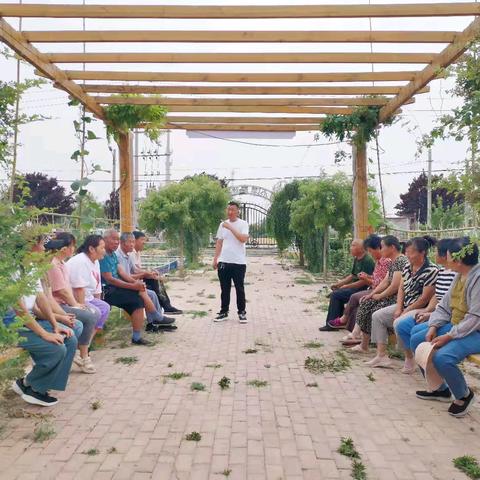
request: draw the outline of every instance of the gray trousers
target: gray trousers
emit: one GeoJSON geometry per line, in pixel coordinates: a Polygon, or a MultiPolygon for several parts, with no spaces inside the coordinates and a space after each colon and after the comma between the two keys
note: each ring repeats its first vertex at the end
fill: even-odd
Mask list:
{"type": "Polygon", "coordinates": [[[151,323],[155,321],[162,321],[163,319],[163,315],[164,311],[159,302],[158,296],[157,295],[153,290],[147,289],[146,292],[153,303],[155,307],[156,311],[154,312],[148,312],[146,313],[147,319],[147,323],[151,323]]]}
{"type": "Polygon", "coordinates": [[[408,316],[414,316],[419,310],[411,310],[396,319],[393,318],[394,313],[398,305],[394,304],[378,310],[372,314],[372,325],[371,342],[377,344],[388,344],[389,330],[392,331],[395,323],[408,316]]]}
{"type": "MultiPolygon", "coordinates": [[[[77,346],[77,339],[74,334],[72,337],[64,339],[64,343],[60,345],[48,342],[27,328],[19,330],[20,339],[19,346],[29,352],[34,362],[33,370],[26,376],[26,382],[37,392],[44,394],[50,389],[57,390],[65,390],[67,383],[70,370],[77,346]]],[[[51,324],[45,320],[36,320],[48,333],[53,331],[51,324]]]]}
{"type": "Polygon", "coordinates": [[[78,340],[78,345],[82,346],[89,345],[92,338],[95,327],[99,318],[98,312],[94,312],[93,310],[87,309],[74,308],[65,304],[60,305],[66,313],[74,314],[77,319],[83,324],[83,330],[78,340]]]}

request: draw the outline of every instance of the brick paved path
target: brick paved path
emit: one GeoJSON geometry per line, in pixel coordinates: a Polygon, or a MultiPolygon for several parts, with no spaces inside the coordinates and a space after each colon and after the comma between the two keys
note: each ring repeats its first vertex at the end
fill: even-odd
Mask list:
{"type": "Polygon", "coordinates": [[[5,479],[217,479],[227,478],[252,480],[349,479],[351,462],[336,452],[342,436],[352,437],[366,467],[369,479],[449,479],[466,479],[452,465],[453,458],[466,453],[480,457],[480,412],[477,406],[466,419],[458,420],[446,414],[447,405],[414,399],[413,391],[423,385],[419,376],[406,376],[397,371],[374,370],[375,383],[366,378],[371,370],[363,366],[363,359],[354,358],[352,368],[344,373],[309,374],[303,366],[306,357],[336,350],[341,333],[318,333],[319,320],[325,315],[312,301],[320,286],[293,283],[300,271],[282,269],[277,260],[269,257],[251,258],[247,281],[249,325],[240,325],[235,317],[223,324],[212,324],[212,313],[218,310],[219,289],[212,272],[191,276],[185,283],[170,282],[171,294],[185,309],[210,311],[206,317],[187,315],[178,320],[179,331],[163,335],[160,343],[153,348],[106,349],[92,353],[99,372],[95,376],[72,372],[68,390],[60,395],[61,402],[51,410],[57,435],[41,444],[32,442],[33,419],[13,419],[0,439],[0,478],[5,479]],[[114,364],[114,358],[137,355],[139,361],[132,365],[114,364]],[[224,376],[232,378],[232,387],[223,392],[216,383],[224,376]],[[164,374],[184,371],[192,376],[179,380],[165,379],[164,374]],[[309,350],[302,344],[315,340],[325,343],[321,349],[309,350]],[[185,441],[185,435],[193,431],[201,433],[201,442],[185,441]],[[206,384],[206,392],[190,390],[193,381],[206,384]],[[268,381],[265,387],[248,386],[247,382],[255,379],[268,381]],[[96,399],[102,406],[94,411],[89,406],[96,399]],[[247,348],[257,348],[257,354],[244,354],[247,348]],[[89,449],[98,449],[98,455],[85,455],[89,449]],[[212,364],[221,364],[219,368],[206,367],[212,364]],[[316,381],[319,387],[306,387],[316,381]]]}

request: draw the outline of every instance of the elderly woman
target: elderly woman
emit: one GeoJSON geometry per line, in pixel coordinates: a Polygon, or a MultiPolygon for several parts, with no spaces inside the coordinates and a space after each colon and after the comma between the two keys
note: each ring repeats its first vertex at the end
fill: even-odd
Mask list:
{"type": "Polygon", "coordinates": [[[448,250],[451,239],[442,239],[437,243],[436,260],[436,264],[441,267],[438,274],[435,286],[435,292],[426,308],[420,310],[413,314],[397,319],[394,324],[394,328],[400,345],[405,349],[405,363],[402,372],[408,374],[414,373],[416,368],[414,357],[414,352],[411,348],[411,336],[423,330],[428,330],[428,321],[432,313],[451,285],[456,274],[454,271],[447,268],[448,262],[447,258],[448,250]]]}
{"type": "Polygon", "coordinates": [[[457,273],[451,287],[444,296],[430,317],[428,324],[428,330],[424,330],[412,336],[411,343],[413,350],[423,341],[431,342],[436,350],[433,356],[433,364],[440,376],[444,379],[444,383],[435,391],[417,391],[416,396],[421,399],[428,400],[450,401],[453,392],[454,399],[447,412],[456,417],[462,417],[466,415],[474,400],[474,393],[468,386],[462,372],[458,366],[469,355],[480,353],[480,267],[478,263],[479,252],[478,247],[467,238],[458,238],[451,241],[448,250],[448,260],[450,268],[457,273]]]}
{"type": "Polygon", "coordinates": [[[372,334],[371,339],[377,346],[377,353],[375,357],[365,364],[372,367],[390,367],[392,363],[387,354],[388,334],[389,330],[393,329],[393,324],[395,320],[408,314],[413,316],[418,310],[427,306],[435,291],[435,284],[438,273],[438,268],[429,262],[428,255],[429,248],[435,244],[435,240],[429,236],[413,238],[406,243],[406,255],[409,262],[402,272],[402,281],[398,292],[396,304],[378,310],[372,314],[372,334]]]}

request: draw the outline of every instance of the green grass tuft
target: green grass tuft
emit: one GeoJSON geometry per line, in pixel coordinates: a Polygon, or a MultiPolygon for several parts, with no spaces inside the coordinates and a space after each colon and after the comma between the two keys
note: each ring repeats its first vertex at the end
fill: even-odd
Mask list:
{"type": "Polygon", "coordinates": [[[480,467],[479,463],[475,457],[466,455],[461,457],[455,458],[453,461],[454,466],[459,470],[466,474],[469,478],[474,479],[480,479],[480,467]]]}
{"type": "Polygon", "coordinates": [[[218,383],[218,384],[222,390],[224,390],[230,388],[231,380],[227,377],[225,376],[221,378],[221,379],[218,383]]]}
{"type": "Polygon", "coordinates": [[[164,376],[165,378],[169,378],[174,380],[178,380],[183,378],[191,376],[191,374],[190,373],[182,372],[174,372],[170,374],[164,376]]]}
{"type": "Polygon", "coordinates": [[[200,441],[202,437],[200,433],[195,431],[186,435],[185,438],[188,441],[193,441],[198,442],[200,441]]]}
{"type": "Polygon", "coordinates": [[[115,359],[115,363],[121,363],[125,365],[131,365],[138,362],[138,358],[135,356],[128,356],[130,357],[124,356],[126,357],[119,357],[115,359]]]}
{"type": "Polygon", "coordinates": [[[197,382],[193,382],[191,385],[191,390],[194,391],[205,391],[206,387],[203,383],[197,382]]]}
{"type": "Polygon", "coordinates": [[[92,410],[96,410],[100,409],[102,405],[101,401],[97,400],[94,400],[90,405],[90,406],[92,410]]]}
{"type": "Polygon", "coordinates": [[[367,376],[368,380],[372,382],[375,382],[376,380],[376,379],[373,374],[374,373],[369,373],[367,376]]]}
{"type": "Polygon", "coordinates": [[[344,371],[351,367],[351,361],[343,351],[339,350],[335,352],[334,356],[318,358],[319,357],[307,357],[304,364],[305,369],[312,373],[323,373],[327,372],[336,373],[344,371]]]}
{"type": "Polygon", "coordinates": [[[222,364],[216,363],[212,363],[214,364],[209,364],[205,365],[206,368],[210,368],[217,369],[222,367],[222,364]]]}
{"type": "Polygon", "coordinates": [[[254,354],[258,352],[258,350],[253,348],[251,348],[244,350],[243,353],[248,354],[254,354]]]}
{"type": "Polygon", "coordinates": [[[353,460],[352,465],[352,471],[351,475],[354,480],[367,480],[367,476],[366,469],[364,465],[361,461],[355,460],[353,460]]]}
{"type": "Polygon", "coordinates": [[[361,457],[356,449],[353,441],[352,438],[346,437],[342,437],[341,440],[340,446],[337,451],[342,455],[352,458],[358,459],[361,457]]]}
{"type": "Polygon", "coordinates": [[[90,456],[95,456],[101,453],[100,452],[97,448],[92,448],[82,452],[82,454],[90,456]]]}
{"type": "Polygon", "coordinates": [[[321,348],[325,345],[323,343],[315,341],[311,341],[303,344],[303,347],[305,348],[312,349],[316,349],[321,348]]]}
{"type": "Polygon", "coordinates": [[[42,443],[47,440],[55,436],[56,432],[54,427],[52,423],[48,422],[41,422],[35,427],[33,436],[34,442],[38,443],[42,443]]]}
{"type": "Polygon", "coordinates": [[[248,382],[247,381],[247,385],[252,386],[254,386],[258,388],[267,386],[268,384],[268,382],[267,381],[255,379],[248,382]]]}

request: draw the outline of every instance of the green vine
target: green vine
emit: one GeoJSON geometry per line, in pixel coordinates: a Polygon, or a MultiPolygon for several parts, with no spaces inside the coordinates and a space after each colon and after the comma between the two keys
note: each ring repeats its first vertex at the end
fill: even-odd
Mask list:
{"type": "MultiPolygon", "coordinates": [[[[122,104],[111,104],[104,108],[107,120],[111,123],[107,127],[107,135],[118,141],[119,133],[126,133],[142,124],[146,135],[154,142],[159,138],[161,129],[164,128],[167,110],[164,106],[158,105],[122,104]]],[[[123,95],[122,97],[141,97],[141,95],[123,95]]]]}
{"type": "MultiPolygon", "coordinates": [[[[355,108],[351,114],[347,115],[340,114],[328,115],[324,118],[323,122],[320,126],[320,131],[329,139],[335,139],[341,142],[346,141],[350,141],[358,147],[366,144],[376,136],[379,123],[379,118],[380,106],[360,106],[355,108]]],[[[389,120],[386,124],[392,124],[389,120]]]]}

